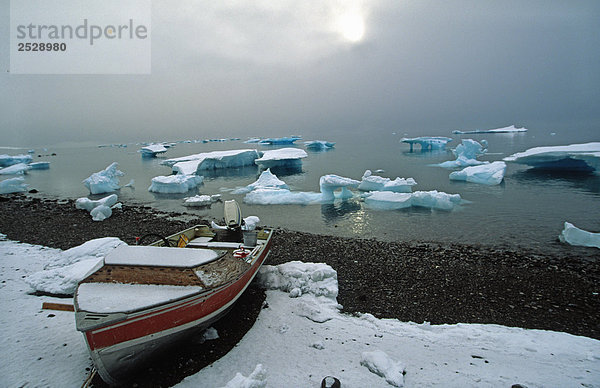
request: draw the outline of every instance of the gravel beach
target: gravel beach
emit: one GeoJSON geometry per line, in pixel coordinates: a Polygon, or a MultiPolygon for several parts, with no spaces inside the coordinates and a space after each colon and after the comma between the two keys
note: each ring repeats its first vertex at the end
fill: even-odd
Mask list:
{"type": "MultiPolygon", "coordinates": [[[[278,229],[266,264],[275,265],[294,260],[328,263],[338,272],[339,300],[345,313],[369,312],[378,317],[395,318],[404,321],[442,323],[489,323],[535,329],[553,330],[600,339],[600,254],[593,253],[584,259],[575,256],[563,257],[549,256],[539,252],[512,251],[489,247],[427,242],[402,243],[328,236],[278,229]]],[[[195,224],[211,221],[195,219],[191,214],[166,213],[147,207],[125,205],[104,222],[94,222],[86,211],[75,209],[73,200],[46,199],[30,195],[0,195],[0,232],[12,240],[64,249],[73,247],[94,238],[113,236],[133,245],[136,236],[152,233],[168,235],[195,224]]],[[[131,386],[169,386],[209,364],[232,348],[251,326],[262,307],[265,295],[259,287],[251,286],[230,313],[231,319],[225,319],[215,325],[220,337],[200,347],[196,345],[169,355],[131,382],[131,386]]],[[[104,386],[99,378],[95,378],[92,386],[104,386]]]]}

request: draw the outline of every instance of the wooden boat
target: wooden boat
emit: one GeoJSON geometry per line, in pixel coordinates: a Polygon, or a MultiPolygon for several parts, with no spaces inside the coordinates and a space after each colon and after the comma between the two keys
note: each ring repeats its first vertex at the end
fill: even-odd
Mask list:
{"type": "MultiPolygon", "coordinates": [[[[121,246],[112,251],[94,271],[80,282],[75,293],[74,302],[77,329],[83,333],[94,364],[103,380],[112,385],[125,381],[137,369],[161,349],[199,330],[204,329],[223,316],[249,285],[267,256],[271,245],[272,230],[264,228],[256,231],[248,247],[243,242],[239,219],[238,223],[228,218],[229,228],[224,230],[210,228],[205,225],[199,225],[159,240],[148,246],[121,246]]],[[[226,209],[232,210],[233,206],[226,204],[226,209]]]]}

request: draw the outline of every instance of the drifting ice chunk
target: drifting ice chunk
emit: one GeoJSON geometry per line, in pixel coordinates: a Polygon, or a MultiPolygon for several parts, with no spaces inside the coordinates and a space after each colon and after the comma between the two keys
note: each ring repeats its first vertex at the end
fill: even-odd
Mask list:
{"type": "Polygon", "coordinates": [[[49,169],[50,162],[42,161],[41,162],[37,162],[31,163],[29,165],[30,168],[34,170],[42,170],[49,169]]]}
{"type": "Polygon", "coordinates": [[[444,149],[448,142],[452,141],[452,138],[444,137],[418,137],[416,138],[402,138],[401,140],[402,142],[410,144],[410,150],[412,153],[414,144],[421,144],[421,150],[429,150],[444,149]]]}
{"type": "Polygon", "coordinates": [[[1,155],[0,156],[0,167],[5,167],[10,166],[15,164],[24,163],[26,164],[31,162],[32,160],[32,156],[23,154],[19,155],[12,156],[5,154],[1,155]]]}
{"type": "Polygon", "coordinates": [[[283,148],[279,149],[266,151],[261,158],[255,160],[256,164],[264,167],[269,168],[277,166],[281,166],[296,167],[301,165],[301,159],[307,157],[307,153],[303,150],[295,148],[283,148]]]}
{"type": "Polygon", "coordinates": [[[158,193],[170,194],[177,193],[185,193],[190,190],[195,188],[203,182],[203,177],[195,175],[186,175],[178,174],[180,175],[160,176],[154,177],[148,191],[158,193]]]}
{"type": "Polygon", "coordinates": [[[371,352],[362,352],[360,364],[368,368],[373,373],[385,379],[388,384],[397,387],[404,387],[404,366],[399,362],[393,360],[384,352],[380,350],[378,350],[371,352]]]}
{"type": "Polygon", "coordinates": [[[27,172],[30,168],[31,167],[27,164],[23,163],[17,163],[4,168],[0,169],[0,175],[14,175],[23,174],[27,172]]]}
{"type": "Polygon", "coordinates": [[[141,148],[140,151],[143,157],[154,157],[158,154],[164,153],[168,150],[167,149],[164,145],[160,144],[152,144],[141,148]]]}
{"type": "Polygon", "coordinates": [[[516,128],[513,124],[511,126],[500,128],[485,130],[481,130],[465,131],[455,130],[451,132],[454,134],[471,134],[492,133],[490,134],[499,133],[516,133],[525,132],[528,130],[524,127],[520,128],[516,128]]]}
{"type": "Polygon", "coordinates": [[[184,198],[184,202],[183,205],[189,207],[199,207],[210,206],[214,202],[220,200],[221,195],[217,194],[212,196],[206,195],[197,195],[192,197],[188,197],[184,198]]]}
{"type": "Polygon", "coordinates": [[[244,202],[250,204],[268,205],[283,204],[293,204],[304,205],[318,203],[322,202],[322,193],[306,192],[292,192],[288,189],[266,188],[257,188],[244,196],[244,202]]]}
{"type": "Polygon", "coordinates": [[[365,194],[365,203],[367,207],[379,210],[395,210],[403,208],[407,208],[412,206],[412,193],[399,193],[388,191],[374,191],[369,193],[365,194]]]}
{"type": "Polygon", "coordinates": [[[413,178],[406,179],[398,177],[393,181],[391,179],[373,175],[370,170],[366,170],[358,187],[359,190],[366,191],[388,191],[402,193],[408,193],[412,192],[412,186],[417,184],[413,178]]]}
{"type": "Polygon", "coordinates": [[[345,199],[350,198],[354,195],[347,189],[350,188],[357,188],[360,183],[359,181],[353,179],[342,177],[336,175],[330,174],[321,177],[319,182],[320,190],[322,194],[322,201],[333,201],[335,198],[334,191],[341,188],[342,192],[340,198],[345,199]]]}
{"type": "Polygon", "coordinates": [[[28,184],[24,183],[24,177],[14,177],[0,181],[0,194],[4,194],[22,192],[27,191],[28,184]]]}
{"type": "Polygon", "coordinates": [[[116,194],[112,194],[108,196],[98,200],[91,200],[85,197],[78,198],[75,203],[76,208],[86,210],[91,214],[93,221],[102,221],[108,218],[112,215],[112,209],[117,203],[118,198],[116,194]]]}
{"type": "Polygon", "coordinates": [[[484,155],[487,151],[487,141],[483,140],[480,143],[471,139],[463,139],[461,144],[459,145],[453,150],[456,160],[444,162],[439,164],[440,167],[449,168],[463,167],[480,165],[488,163],[476,160],[479,155],[484,155]]]}
{"type": "Polygon", "coordinates": [[[331,142],[320,140],[315,140],[313,141],[305,141],[304,143],[306,148],[310,150],[317,151],[321,151],[330,149],[334,147],[335,143],[336,142],[331,142]]]}
{"type": "Polygon", "coordinates": [[[544,169],[566,171],[592,171],[600,169],[600,142],[590,142],[592,143],[576,144],[561,146],[538,147],[532,148],[520,153],[516,153],[503,159],[505,161],[528,165],[535,168],[544,169]]]}
{"type": "Polygon", "coordinates": [[[431,191],[417,191],[412,194],[412,206],[425,207],[434,209],[447,210],[452,210],[456,205],[460,203],[461,199],[460,194],[448,194],[444,192],[439,192],[436,190],[431,191]]]}
{"type": "Polygon", "coordinates": [[[236,194],[244,194],[252,191],[258,188],[269,188],[284,189],[288,189],[288,185],[284,181],[280,180],[277,176],[271,173],[270,168],[261,173],[257,181],[245,187],[236,189],[231,193],[236,194]]]}
{"type": "Polygon", "coordinates": [[[449,180],[458,180],[489,185],[497,185],[501,183],[504,177],[506,169],[506,163],[501,161],[497,161],[492,163],[478,166],[474,166],[468,167],[460,171],[455,171],[449,174],[449,180]]]}
{"type": "Polygon", "coordinates": [[[564,243],[567,243],[574,246],[578,246],[593,247],[600,248],[600,233],[594,233],[583,230],[576,227],[572,224],[565,221],[563,230],[559,236],[559,240],[564,243]]]}
{"type": "Polygon", "coordinates": [[[277,145],[292,144],[296,141],[302,138],[298,136],[290,136],[292,137],[273,138],[269,138],[260,140],[258,143],[264,145],[277,145]]]}
{"type": "Polygon", "coordinates": [[[91,194],[99,194],[111,192],[120,189],[119,184],[119,177],[124,175],[124,173],[117,169],[118,163],[114,162],[103,170],[92,174],[92,175],[83,181],[84,185],[88,188],[91,194]]]}
{"type": "Polygon", "coordinates": [[[262,155],[257,150],[249,149],[243,149],[241,150],[215,151],[206,153],[202,153],[178,158],[168,159],[161,163],[165,165],[172,166],[174,172],[181,174],[189,175],[198,171],[209,170],[224,168],[233,168],[254,165],[254,161],[262,155]]]}

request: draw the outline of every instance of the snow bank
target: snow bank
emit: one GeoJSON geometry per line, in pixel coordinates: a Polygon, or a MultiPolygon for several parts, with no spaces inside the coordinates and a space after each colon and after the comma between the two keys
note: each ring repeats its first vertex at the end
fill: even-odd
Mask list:
{"type": "Polygon", "coordinates": [[[576,227],[572,224],[568,222],[564,222],[564,228],[561,233],[558,237],[561,242],[571,244],[569,245],[578,246],[593,247],[600,248],[600,233],[594,233],[583,230],[576,227]]]}
{"type": "Polygon", "coordinates": [[[331,149],[335,146],[335,142],[331,142],[320,140],[315,140],[313,141],[305,141],[304,143],[306,148],[313,151],[322,151],[331,149]]]}
{"type": "Polygon", "coordinates": [[[267,373],[265,368],[261,364],[257,364],[254,370],[248,377],[244,377],[242,374],[238,372],[233,379],[228,382],[223,388],[263,388],[267,386],[267,373]]]}
{"type": "Polygon", "coordinates": [[[254,183],[250,184],[245,187],[236,189],[231,193],[236,194],[245,194],[257,189],[261,188],[276,189],[289,189],[288,185],[283,181],[281,180],[268,169],[263,171],[259,177],[254,183]]]}
{"type": "Polygon", "coordinates": [[[112,194],[98,200],[91,200],[85,197],[79,198],[76,200],[75,205],[76,208],[86,210],[91,214],[93,221],[102,221],[108,218],[112,215],[112,209],[120,206],[117,204],[118,198],[116,194],[112,194]]]}
{"type": "Polygon", "coordinates": [[[506,170],[506,163],[501,161],[497,161],[492,163],[476,166],[467,167],[463,170],[451,172],[448,179],[453,180],[464,181],[488,185],[497,185],[501,183],[504,178],[506,170]]]}
{"type": "Polygon", "coordinates": [[[310,294],[316,296],[323,296],[330,299],[336,299],[338,294],[337,273],[329,265],[321,263],[305,263],[298,261],[292,261],[277,266],[263,265],[259,271],[258,281],[263,287],[271,290],[275,289],[290,293],[290,297],[297,297],[304,294],[310,294]]]}
{"type": "Polygon", "coordinates": [[[405,370],[403,364],[393,360],[384,352],[380,350],[375,351],[366,352],[362,352],[360,364],[366,367],[373,373],[385,379],[387,383],[395,387],[404,387],[404,376],[405,370]]]}
{"type": "Polygon", "coordinates": [[[278,166],[289,167],[296,167],[301,165],[301,159],[306,158],[307,154],[304,150],[296,148],[282,148],[280,149],[265,151],[262,157],[255,160],[256,164],[265,168],[269,168],[278,166]]]}
{"type": "Polygon", "coordinates": [[[433,150],[444,149],[446,146],[446,144],[452,141],[452,138],[444,137],[419,137],[415,138],[402,138],[401,141],[402,142],[410,144],[410,150],[412,153],[414,144],[418,144],[421,146],[421,150],[433,150]]]}
{"type": "Polygon", "coordinates": [[[31,168],[28,164],[22,163],[19,163],[0,169],[0,175],[11,175],[24,174],[31,168]]]}
{"type": "Polygon", "coordinates": [[[104,170],[94,173],[83,181],[84,185],[87,187],[91,194],[101,194],[115,191],[119,189],[119,177],[124,175],[124,173],[117,169],[118,163],[114,162],[104,170]]]}
{"type": "Polygon", "coordinates": [[[513,125],[511,125],[511,126],[493,129],[481,130],[464,131],[456,130],[452,131],[453,134],[477,134],[488,133],[492,134],[497,133],[517,133],[526,132],[527,130],[525,127],[517,128],[513,125]]]}
{"type": "Polygon", "coordinates": [[[24,177],[13,177],[15,178],[10,178],[0,181],[0,194],[7,194],[11,193],[24,192],[28,190],[28,184],[24,183],[24,177]]]}
{"type": "Polygon", "coordinates": [[[413,193],[400,193],[376,191],[367,193],[363,195],[366,206],[373,209],[380,210],[394,210],[411,207],[411,206],[428,208],[442,210],[451,210],[462,202],[459,194],[448,194],[443,192],[434,191],[417,191],[413,193]]]}
{"type": "Polygon", "coordinates": [[[484,139],[480,143],[471,139],[463,139],[461,143],[452,151],[457,160],[440,163],[438,166],[446,168],[451,168],[471,166],[486,164],[487,162],[478,161],[476,158],[481,155],[485,154],[487,151],[487,143],[484,139]]]}
{"type": "Polygon", "coordinates": [[[504,158],[503,160],[507,162],[512,162],[527,165],[535,168],[562,171],[592,171],[600,169],[600,142],[592,142],[581,144],[575,144],[563,146],[536,147],[504,158]]]}
{"type": "Polygon", "coordinates": [[[150,187],[147,190],[151,192],[167,194],[180,193],[185,193],[195,188],[203,182],[203,176],[193,175],[187,175],[177,174],[179,175],[159,176],[152,178],[150,187]]]}
{"type": "Polygon", "coordinates": [[[1,154],[3,155],[0,155],[0,167],[6,167],[17,164],[22,163],[29,164],[32,160],[32,156],[23,154],[19,155],[15,155],[13,156],[5,154],[1,154]]]}
{"type": "Polygon", "coordinates": [[[406,193],[412,192],[412,187],[418,183],[412,178],[407,178],[407,179],[398,177],[393,181],[389,178],[380,177],[372,174],[371,170],[366,170],[358,187],[359,190],[366,191],[386,191],[406,193]]]}
{"type": "Polygon", "coordinates": [[[254,161],[262,155],[255,149],[243,149],[239,150],[216,151],[191,155],[178,158],[168,159],[161,163],[172,167],[175,173],[184,174],[189,174],[203,171],[204,170],[211,170],[225,168],[233,168],[254,165],[254,161]]]}

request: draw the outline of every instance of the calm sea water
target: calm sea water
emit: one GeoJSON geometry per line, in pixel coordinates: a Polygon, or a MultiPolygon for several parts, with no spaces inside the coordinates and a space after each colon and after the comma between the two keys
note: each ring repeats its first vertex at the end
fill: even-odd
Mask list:
{"type": "MultiPolygon", "coordinates": [[[[464,138],[489,141],[489,152],[479,159],[493,161],[535,146],[562,145],[600,140],[563,130],[531,129],[527,133],[509,134],[454,135],[446,131],[419,133],[384,133],[376,136],[370,133],[328,135],[324,140],[337,142],[335,149],[325,152],[310,152],[299,171],[273,171],[295,191],[318,191],[319,176],[332,173],[360,180],[366,169],[382,169],[384,177],[413,177],[418,183],[413,190],[435,190],[459,194],[468,202],[449,212],[417,208],[389,211],[370,210],[358,199],[324,205],[292,205],[264,206],[243,204],[243,195],[232,195],[229,190],[254,182],[261,171],[254,167],[219,171],[205,175],[204,184],[195,191],[182,195],[159,195],[147,192],[152,177],[170,174],[170,168],[159,163],[164,159],[217,150],[252,148],[267,150],[272,148],[231,140],[224,142],[194,143],[179,143],[160,158],[146,160],[137,151],[141,146],[129,143],[126,148],[89,146],[49,147],[45,150],[36,149],[34,161],[46,160],[52,162],[49,171],[30,171],[25,178],[30,187],[38,189],[43,196],[76,198],[89,195],[81,180],[115,162],[126,175],[121,178],[121,185],[135,180],[134,189],[122,188],[118,193],[121,202],[143,204],[162,210],[192,213],[200,217],[222,218],[222,204],[217,203],[208,208],[197,209],[184,207],[182,197],[198,194],[222,194],[223,199],[236,198],[241,205],[244,216],[258,215],[263,224],[325,234],[402,241],[460,242],[514,248],[526,248],[554,254],[597,258],[598,252],[593,248],[580,248],[563,245],[556,240],[566,220],[585,230],[600,231],[600,174],[584,174],[539,172],[520,165],[509,164],[503,184],[492,187],[448,180],[450,171],[430,165],[454,159],[450,151],[434,152],[409,151],[409,146],[399,141],[404,136],[448,136],[454,139],[447,148],[454,148],[464,138]],[[36,156],[53,153],[57,156],[36,156]]],[[[1,153],[18,154],[25,150],[0,150],[1,153]]],[[[314,140],[305,136],[303,140],[314,140]]],[[[300,140],[297,147],[304,145],[300,140]]]]}

